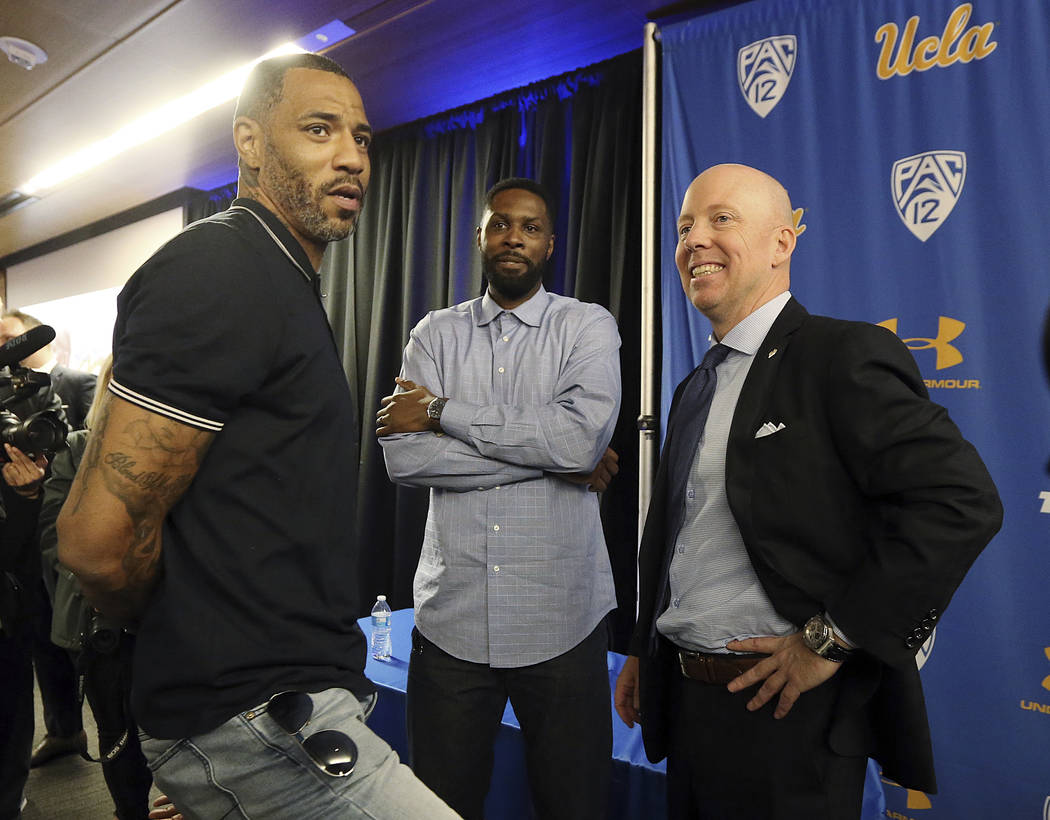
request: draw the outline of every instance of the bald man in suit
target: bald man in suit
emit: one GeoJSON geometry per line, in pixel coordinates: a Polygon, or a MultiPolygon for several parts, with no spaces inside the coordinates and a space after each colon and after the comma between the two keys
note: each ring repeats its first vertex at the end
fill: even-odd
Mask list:
{"type": "Polygon", "coordinates": [[[747,165],[718,165],[697,176],[686,192],[679,218],[676,260],[686,297],[711,321],[716,346],[676,391],[639,555],[639,615],[629,658],[616,685],[616,709],[628,725],[639,719],[650,759],[668,758],[669,816],[726,820],[859,817],[867,756],[878,758],[887,776],[911,788],[936,791],[924,700],[914,656],[933,629],[972,562],[1001,525],[1002,505],[985,465],[942,408],[932,403],[910,352],[891,332],[873,325],[812,316],[789,294],[789,269],[796,238],[788,193],[775,179],[747,165]]]}

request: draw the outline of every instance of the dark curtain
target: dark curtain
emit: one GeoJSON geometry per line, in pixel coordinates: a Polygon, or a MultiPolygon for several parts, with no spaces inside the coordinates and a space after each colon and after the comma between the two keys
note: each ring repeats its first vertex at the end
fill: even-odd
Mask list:
{"type": "Polygon", "coordinates": [[[623,389],[621,414],[612,445],[620,457],[621,473],[602,498],[602,515],[617,588],[619,608],[613,619],[614,647],[623,650],[634,618],[637,527],[637,418],[639,411],[641,124],[641,55],[639,51],[377,135],[373,145],[371,183],[354,238],[330,246],[321,269],[328,312],[360,413],[361,453],[356,527],[361,546],[360,596],[364,615],[377,594],[385,593],[395,609],[412,606],[412,580],[421,546],[428,502],[427,491],[391,485],[374,432],[374,416],[382,397],[392,392],[409,331],[426,312],[479,296],[483,287],[476,233],[486,190],[509,175],[531,177],[548,188],[557,204],[555,249],[544,285],[550,290],[606,306],[620,324],[623,389]]]}
{"type": "Polygon", "coordinates": [[[184,224],[186,225],[225,210],[236,196],[237,186],[235,181],[221,187],[208,191],[194,191],[189,198],[184,208],[184,224]]]}

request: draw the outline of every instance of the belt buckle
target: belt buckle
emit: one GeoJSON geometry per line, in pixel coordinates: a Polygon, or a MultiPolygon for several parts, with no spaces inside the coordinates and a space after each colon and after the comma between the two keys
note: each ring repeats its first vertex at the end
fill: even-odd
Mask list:
{"type": "Polygon", "coordinates": [[[686,669],[686,662],[691,660],[695,661],[700,659],[699,653],[686,650],[679,649],[677,654],[679,659],[680,670],[683,676],[687,678],[691,678],[686,669]]]}

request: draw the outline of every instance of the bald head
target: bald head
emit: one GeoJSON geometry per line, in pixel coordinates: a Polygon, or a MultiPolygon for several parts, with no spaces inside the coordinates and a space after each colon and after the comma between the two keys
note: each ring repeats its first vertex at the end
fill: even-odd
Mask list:
{"type": "Polygon", "coordinates": [[[767,208],[770,227],[782,224],[793,226],[793,211],[787,190],[780,182],[768,174],[753,167],[741,164],[726,163],[713,166],[707,169],[694,179],[694,184],[703,179],[717,180],[725,186],[729,186],[746,193],[753,198],[754,203],[767,208]]]}
{"type": "Polygon", "coordinates": [[[686,192],[677,226],[679,241],[676,258],[684,290],[692,303],[711,320],[716,336],[720,339],[740,321],[788,288],[790,260],[795,244],[792,209],[787,192],[779,182],[767,174],[745,165],[721,164],[707,169],[693,180],[686,192]]]}

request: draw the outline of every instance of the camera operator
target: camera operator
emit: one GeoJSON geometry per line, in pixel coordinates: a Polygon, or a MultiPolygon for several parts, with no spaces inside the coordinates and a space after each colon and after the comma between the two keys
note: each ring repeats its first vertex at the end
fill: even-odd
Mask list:
{"type": "MultiPolygon", "coordinates": [[[[50,343],[55,337],[54,329],[25,314],[6,312],[0,319],[0,391],[0,441],[8,441],[28,452],[31,441],[44,451],[59,450],[70,427],[59,393],[49,374],[31,369],[51,361],[50,343]]],[[[34,594],[41,603],[41,609],[34,621],[35,630],[32,640],[33,663],[43,704],[45,736],[31,755],[30,767],[39,766],[59,756],[87,751],[80,704],[76,690],[76,676],[69,654],[50,643],[50,602],[40,580],[34,594]]]]}
{"type": "Polygon", "coordinates": [[[0,469],[0,496],[3,506],[3,520],[0,526],[0,739],[0,820],[10,820],[20,816],[32,745],[34,708],[32,658],[31,650],[35,619],[39,617],[43,607],[43,597],[40,593],[40,564],[35,535],[47,459],[42,455],[32,458],[5,441],[1,446],[7,460],[0,469]]]}
{"type": "Polygon", "coordinates": [[[103,365],[98,390],[86,417],[87,429],[75,431],[69,435],[66,448],[56,455],[44,488],[44,497],[39,516],[39,541],[44,564],[44,577],[53,608],[50,639],[55,645],[74,652],[77,669],[83,677],[84,691],[96,720],[99,736],[99,755],[104,777],[119,820],[147,820],[148,798],[152,778],[139,745],[137,728],[130,715],[131,665],[134,637],[118,623],[104,617],[88,604],[74,575],[58,562],[55,522],[66,498],[83,454],[91,424],[98,412],[99,397],[104,396],[111,376],[112,358],[103,365]]]}

